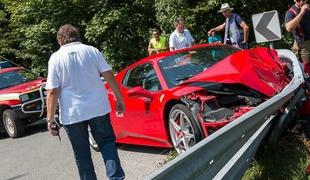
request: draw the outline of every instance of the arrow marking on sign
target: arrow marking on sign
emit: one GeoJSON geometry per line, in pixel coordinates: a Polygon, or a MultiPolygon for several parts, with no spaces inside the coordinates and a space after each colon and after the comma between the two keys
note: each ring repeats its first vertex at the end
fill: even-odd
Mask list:
{"type": "Polygon", "coordinates": [[[275,14],[275,12],[270,12],[263,14],[263,15],[261,19],[257,25],[255,29],[258,32],[268,40],[278,39],[281,37],[279,37],[275,34],[269,29],[267,27],[271,20],[275,14]]]}

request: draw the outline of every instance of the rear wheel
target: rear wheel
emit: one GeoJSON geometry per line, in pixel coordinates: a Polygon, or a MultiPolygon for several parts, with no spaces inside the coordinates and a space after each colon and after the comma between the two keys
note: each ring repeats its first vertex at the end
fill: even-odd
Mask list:
{"type": "Polygon", "coordinates": [[[174,147],[179,154],[183,153],[184,152],[189,149],[202,139],[202,135],[199,129],[199,126],[195,120],[189,109],[185,105],[181,104],[177,104],[172,107],[172,108],[169,115],[169,129],[170,137],[174,147]]]}
{"type": "Polygon", "coordinates": [[[18,119],[14,111],[10,109],[8,109],[3,112],[3,123],[7,133],[11,138],[17,138],[23,135],[25,130],[25,126],[24,122],[20,119],[18,119]]]}

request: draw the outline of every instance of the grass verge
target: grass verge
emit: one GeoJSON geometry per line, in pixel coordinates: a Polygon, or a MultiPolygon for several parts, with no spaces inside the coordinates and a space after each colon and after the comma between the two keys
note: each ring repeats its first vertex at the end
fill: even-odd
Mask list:
{"type": "Polygon", "coordinates": [[[261,146],[258,150],[255,156],[253,161],[244,175],[243,180],[283,180],[287,179],[298,180],[307,180],[308,178],[306,171],[307,164],[309,163],[309,155],[310,141],[302,135],[290,132],[282,136],[277,145],[266,144],[261,146]]]}
{"type": "MultiPolygon", "coordinates": [[[[243,176],[242,180],[287,180],[285,179],[294,180],[310,180],[310,176],[307,176],[306,172],[306,168],[310,161],[309,153],[310,151],[310,139],[305,137],[304,135],[300,135],[300,133],[296,133],[288,132],[282,136],[278,144],[274,145],[269,144],[265,143],[259,148],[255,156],[253,161],[243,176]]],[[[169,152],[167,159],[163,162],[159,164],[159,168],[173,159],[177,156],[177,152],[173,150],[169,152]]]]}

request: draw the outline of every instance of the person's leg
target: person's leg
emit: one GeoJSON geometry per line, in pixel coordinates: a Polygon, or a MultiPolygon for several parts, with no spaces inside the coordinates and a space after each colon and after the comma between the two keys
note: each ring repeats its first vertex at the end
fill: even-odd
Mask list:
{"type": "Polygon", "coordinates": [[[97,180],[96,175],[94,169],[93,163],[91,157],[90,144],[89,146],[88,126],[86,121],[70,125],[65,125],[64,128],[66,130],[67,134],[72,146],[74,154],[80,177],[81,180],[97,180]]]}
{"type": "Polygon", "coordinates": [[[304,70],[306,74],[307,72],[310,76],[310,40],[306,41],[303,42],[303,47],[300,52],[300,54],[302,61],[304,65],[304,70]]]}
{"type": "Polygon", "coordinates": [[[299,48],[297,42],[294,41],[293,45],[291,49],[292,51],[296,56],[299,61],[302,62],[301,60],[299,48]]]}
{"type": "Polygon", "coordinates": [[[91,127],[91,132],[94,138],[98,145],[105,163],[107,175],[110,180],[117,180],[124,179],[125,175],[120,163],[119,157],[117,153],[117,151],[114,132],[110,121],[109,114],[107,114],[107,115],[94,118],[89,121],[90,129],[91,127]]]}

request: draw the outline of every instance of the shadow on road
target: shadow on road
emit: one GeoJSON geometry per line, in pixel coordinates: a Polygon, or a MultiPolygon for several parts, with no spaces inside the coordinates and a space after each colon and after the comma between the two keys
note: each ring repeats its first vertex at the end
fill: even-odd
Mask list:
{"type": "Polygon", "coordinates": [[[27,175],[27,173],[23,173],[25,174],[17,175],[16,176],[6,179],[7,180],[16,180],[21,178],[27,175]]]}
{"type": "Polygon", "coordinates": [[[30,136],[34,134],[45,132],[47,131],[46,122],[44,120],[40,120],[42,121],[39,121],[28,126],[26,128],[25,132],[24,137],[26,136],[30,136]]]}
{"type": "Polygon", "coordinates": [[[165,155],[169,154],[169,152],[173,149],[167,148],[150,147],[145,146],[131,145],[118,144],[117,147],[119,150],[128,151],[137,152],[153,154],[161,154],[165,155]]]}

